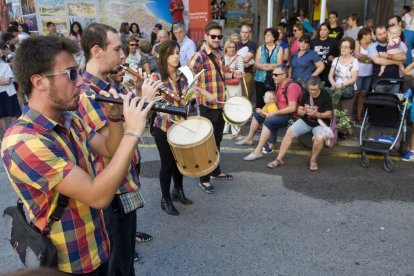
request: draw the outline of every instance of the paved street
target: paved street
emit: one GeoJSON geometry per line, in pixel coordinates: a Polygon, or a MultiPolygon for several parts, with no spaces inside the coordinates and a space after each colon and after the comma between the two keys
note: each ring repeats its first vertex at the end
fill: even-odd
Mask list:
{"type": "MultiPolygon", "coordinates": [[[[138,230],[154,235],[154,241],[136,246],[143,259],[135,265],[137,275],[414,275],[414,204],[414,163],[396,162],[397,167],[393,173],[384,172],[381,159],[371,159],[371,168],[365,169],[360,166],[358,159],[346,157],[348,149],[325,150],[320,159],[318,172],[310,172],[308,168],[309,150],[298,145],[285,159],[286,165],[272,170],[265,165],[274,158],[274,154],[252,162],[243,161],[242,157],[249,153],[248,149],[234,146],[234,142],[228,139],[223,143],[222,168],[236,177],[233,181],[211,181],[217,191],[213,196],[200,191],[195,178],[185,178],[184,186],[187,196],[195,202],[191,207],[175,204],[181,215],[177,217],[169,216],[160,209],[161,193],[157,177],[160,163],[157,151],[150,138],[142,148],[143,161],[142,172],[143,192],[146,199],[146,206],[138,212],[138,230]]],[[[0,264],[3,272],[16,270],[22,267],[7,241],[0,242],[0,264]]],[[[15,202],[16,197],[9,184],[2,168],[0,175],[2,183],[0,206],[1,210],[15,202]]],[[[0,233],[4,237],[3,228],[0,233]]]]}

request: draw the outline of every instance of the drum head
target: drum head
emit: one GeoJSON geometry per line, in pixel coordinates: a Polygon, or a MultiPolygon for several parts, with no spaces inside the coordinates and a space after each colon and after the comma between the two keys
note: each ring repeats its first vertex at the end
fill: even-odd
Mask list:
{"type": "Polygon", "coordinates": [[[170,128],[167,134],[167,138],[169,142],[177,146],[186,146],[196,144],[201,142],[208,137],[212,130],[212,126],[211,122],[207,119],[202,117],[190,117],[186,120],[180,120],[170,128]]]}
{"type": "Polygon", "coordinates": [[[244,97],[242,97],[236,96],[238,97],[233,97],[228,99],[224,107],[224,113],[227,118],[230,121],[237,124],[238,123],[243,123],[247,121],[252,115],[253,109],[251,104],[249,100],[244,97]]]}

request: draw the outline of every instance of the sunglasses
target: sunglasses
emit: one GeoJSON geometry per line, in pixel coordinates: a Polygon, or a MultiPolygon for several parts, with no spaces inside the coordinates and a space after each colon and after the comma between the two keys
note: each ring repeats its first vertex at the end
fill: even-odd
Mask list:
{"type": "Polygon", "coordinates": [[[221,40],[223,39],[223,35],[208,35],[213,39],[219,38],[217,39],[221,40]]]}
{"type": "Polygon", "coordinates": [[[273,73],[273,76],[276,77],[280,75],[286,74],[284,73],[278,73],[280,74],[276,73],[273,73]]]}
{"type": "Polygon", "coordinates": [[[69,69],[53,72],[42,74],[46,77],[51,76],[65,74],[67,74],[69,78],[72,82],[76,82],[78,78],[81,74],[80,69],[78,68],[69,68],[69,69]]]}
{"type": "Polygon", "coordinates": [[[297,32],[299,30],[297,29],[293,29],[293,32],[297,32]]]}
{"type": "Polygon", "coordinates": [[[137,44],[129,44],[129,46],[133,47],[137,47],[139,45],[137,44]]]}

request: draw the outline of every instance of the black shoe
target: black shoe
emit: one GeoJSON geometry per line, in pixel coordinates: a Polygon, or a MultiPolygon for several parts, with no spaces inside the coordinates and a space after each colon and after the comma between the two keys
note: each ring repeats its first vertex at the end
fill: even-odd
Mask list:
{"type": "Polygon", "coordinates": [[[139,253],[135,251],[134,258],[134,262],[136,262],[140,260],[141,258],[140,254],[139,253]]]}
{"type": "Polygon", "coordinates": [[[154,238],[150,235],[142,232],[136,232],[135,236],[136,238],[136,242],[140,243],[144,242],[148,242],[152,240],[154,238]]]}
{"type": "Polygon", "coordinates": [[[202,190],[207,193],[211,194],[215,192],[215,190],[213,186],[208,182],[205,182],[201,183],[200,181],[199,185],[202,190]]]}
{"type": "Polygon", "coordinates": [[[170,198],[166,200],[167,199],[162,198],[161,203],[161,208],[167,213],[171,215],[178,216],[179,214],[178,210],[175,208],[170,198]]]}
{"type": "Polygon", "coordinates": [[[193,203],[190,199],[186,198],[186,197],[182,188],[180,189],[173,189],[172,194],[172,200],[175,201],[180,201],[182,204],[187,205],[191,205],[193,203]]]}
{"type": "Polygon", "coordinates": [[[340,133],[339,131],[337,140],[340,141],[344,141],[346,139],[347,135],[343,133],[340,133]]]}

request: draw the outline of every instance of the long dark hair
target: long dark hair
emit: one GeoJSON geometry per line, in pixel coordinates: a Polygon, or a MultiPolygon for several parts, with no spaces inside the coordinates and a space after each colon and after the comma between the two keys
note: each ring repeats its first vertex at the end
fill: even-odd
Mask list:
{"type": "Polygon", "coordinates": [[[135,26],[137,27],[137,32],[138,36],[141,32],[140,33],[140,28],[138,24],[134,22],[135,23],[131,23],[129,27],[129,31],[132,33],[133,33],[132,29],[134,25],[135,26]]]}
{"type": "Polygon", "coordinates": [[[81,24],[79,22],[75,21],[70,25],[70,34],[76,37],[77,37],[77,34],[73,31],[73,27],[76,25],[78,26],[79,30],[79,32],[78,30],[80,36],[82,36],[83,29],[82,28],[81,24]]]}
{"type": "MultiPolygon", "coordinates": [[[[175,49],[178,47],[179,49],[179,43],[178,45],[177,41],[171,40],[167,40],[160,45],[160,52],[158,62],[158,66],[161,77],[162,82],[163,81],[167,80],[169,76],[168,69],[168,65],[167,61],[169,56],[173,54],[175,49]]],[[[181,65],[177,66],[180,67],[180,66],[181,65]]]]}

